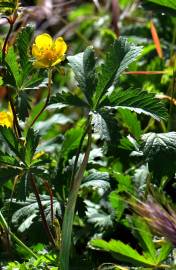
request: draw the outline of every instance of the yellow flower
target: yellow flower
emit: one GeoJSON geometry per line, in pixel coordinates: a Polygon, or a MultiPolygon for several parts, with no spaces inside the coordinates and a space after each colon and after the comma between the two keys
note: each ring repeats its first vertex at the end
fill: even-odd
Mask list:
{"type": "Polygon", "coordinates": [[[9,110],[6,112],[4,111],[0,112],[0,126],[4,126],[12,128],[13,126],[13,115],[10,104],[9,106],[9,110]]]}
{"type": "Polygon", "coordinates": [[[45,68],[54,66],[64,60],[65,56],[65,53],[67,49],[67,45],[63,39],[62,37],[59,37],[55,40],[53,40],[49,34],[44,33],[44,34],[39,35],[35,38],[35,42],[32,47],[32,54],[36,59],[35,63],[33,64],[37,67],[41,68],[45,68]]]}

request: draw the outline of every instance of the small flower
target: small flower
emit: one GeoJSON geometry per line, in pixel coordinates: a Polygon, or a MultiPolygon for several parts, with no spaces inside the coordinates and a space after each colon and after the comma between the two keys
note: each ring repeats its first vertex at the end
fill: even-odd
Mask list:
{"type": "Polygon", "coordinates": [[[13,114],[10,106],[9,104],[9,109],[6,113],[5,111],[0,112],[0,126],[4,126],[12,128],[13,126],[13,114]]]}
{"type": "Polygon", "coordinates": [[[44,34],[39,35],[35,38],[35,42],[32,47],[32,54],[36,59],[35,63],[33,64],[37,67],[41,68],[45,68],[54,66],[64,60],[65,56],[65,53],[67,49],[67,45],[63,39],[62,37],[59,37],[55,40],[53,40],[49,34],[44,33],[44,34]]]}

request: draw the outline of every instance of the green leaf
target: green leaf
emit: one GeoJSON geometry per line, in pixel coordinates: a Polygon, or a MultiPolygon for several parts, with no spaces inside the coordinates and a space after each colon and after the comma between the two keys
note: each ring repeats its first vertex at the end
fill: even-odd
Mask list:
{"type": "Polygon", "coordinates": [[[167,259],[172,250],[173,247],[172,246],[169,242],[165,242],[165,244],[164,242],[161,248],[160,248],[158,257],[157,258],[157,262],[158,264],[167,259]]]}
{"type": "Polygon", "coordinates": [[[95,58],[94,51],[92,47],[88,47],[84,52],[85,53],[81,53],[74,56],[70,56],[69,55],[68,60],[75,74],[75,77],[80,87],[83,91],[90,105],[92,105],[92,97],[95,90],[97,81],[96,78],[95,64],[96,64],[95,58]]]}
{"type": "Polygon", "coordinates": [[[122,124],[126,127],[127,127],[130,133],[137,139],[139,139],[141,135],[141,126],[140,121],[138,121],[136,114],[128,110],[123,109],[119,109],[118,112],[120,115],[121,121],[122,119],[122,124]]]}
{"type": "Polygon", "coordinates": [[[173,0],[155,0],[157,1],[153,0],[143,0],[141,3],[144,8],[148,10],[151,10],[156,13],[165,13],[166,15],[170,15],[175,17],[175,9],[176,11],[175,5],[175,1],[173,0]]]}
{"type": "Polygon", "coordinates": [[[108,110],[102,110],[92,113],[92,123],[94,132],[99,134],[101,140],[110,141],[111,143],[112,144],[108,145],[109,149],[111,148],[111,151],[114,147],[116,151],[119,138],[119,131],[118,124],[112,113],[108,110]]]}
{"type": "Polygon", "coordinates": [[[101,70],[98,78],[98,82],[95,93],[94,98],[94,108],[98,107],[96,105],[101,101],[102,97],[106,94],[108,89],[113,85],[117,85],[118,79],[121,73],[127,68],[130,63],[132,63],[141,52],[141,47],[138,47],[133,44],[129,43],[126,38],[121,37],[120,39],[115,41],[106,57],[105,63],[101,65],[101,70]]]}
{"type": "Polygon", "coordinates": [[[20,59],[19,57],[20,63],[22,68],[26,68],[25,67],[28,62],[28,56],[30,43],[34,32],[34,27],[30,26],[32,25],[27,25],[26,27],[22,28],[21,32],[18,34],[17,41],[17,45],[19,53],[20,59]]]}
{"type": "Polygon", "coordinates": [[[112,207],[115,211],[116,216],[116,220],[119,221],[121,218],[123,214],[125,207],[125,203],[121,196],[120,197],[117,191],[114,191],[110,193],[109,198],[110,203],[112,207]]]}
{"type": "Polygon", "coordinates": [[[20,88],[20,90],[38,90],[40,88],[46,87],[47,85],[47,79],[45,79],[43,74],[39,70],[39,72],[35,70],[35,73],[34,71],[31,63],[29,63],[24,66],[24,67],[21,72],[22,72],[22,82],[20,88]]]}
{"type": "Polygon", "coordinates": [[[112,107],[116,109],[122,108],[123,109],[127,109],[133,111],[134,111],[139,114],[143,113],[150,116],[159,121],[162,119],[166,120],[168,115],[163,103],[156,98],[154,94],[143,91],[130,89],[125,91],[121,90],[115,91],[108,97],[110,102],[108,107],[109,109],[112,107]]]}
{"type": "Polygon", "coordinates": [[[170,8],[176,10],[176,1],[174,0],[148,0],[146,1],[151,2],[159,5],[164,6],[168,8],[170,8]]]}
{"type": "Polygon", "coordinates": [[[1,0],[0,3],[0,14],[4,14],[8,16],[12,14],[15,9],[17,5],[17,0],[1,0]]]}
{"type": "Polygon", "coordinates": [[[18,169],[9,167],[7,168],[0,167],[0,184],[1,186],[10,179],[14,179],[14,177],[18,175],[20,171],[18,169]]]}
{"type": "Polygon", "coordinates": [[[134,194],[134,189],[131,178],[129,175],[125,175],[118,173],[114,173],[114,176],[118,183],[118,192],[125,192],[129,193],[134,194]]]}
{"type": "Polygon", "coordinates": [[[16,198],[17,202],[18,200],[22,201],[25,201],[27,196],[28,196],[30,191],[29,188],[29,174],[25,172],[24,172],[18,180],[18,182],[15,188],[16,198]]]}
{"type": "Polygon", "coordinates": [[[81,188],[88,188],[90,191],[90,188],[95,189],[103,189],[105,191],[109,189],[110,189],[110,185],[109,180],[110,180],[109,175],[108,173],[101,173],[97,171],[92,173],[91,173],[82,180],[81,188]]]}
{"type": "Polygon", "coordinates": [[[65,106],[69,106],[84,107],[89,107],[89,105],[87,103],[77,96],[70,93],[57,93],[56,96],[52,96],[50,100],[48,108],[55,108],[53,109],[60,108],[65,106]]]}
{"type": "Polygon", "coordinates": [[[0,164],[5,164],[13,166],[17,166],[18,164],[17,160],[13,157],[9,155],[6,153],[4,153],[0,151],[0,164]]]}
{"type": "Polygon", "coordinates": [[[61,153],[61,157],[66,161],[70,152],[77,149],[79,145],[83,132],[83,128],[78,127],[68,130],[65,134],[65,138],[62,146],[61,153]]]}
{"type": "Polygon", "coordinates": [[[100,135],[100,139],[106,139],[104,140],[110,141],[110,136],[106,121],[104,119],[101,115],[100,113],[92,113],[92,123],[94,131],[94,132],[99,134],[100,135]]]}
{"type": "Polygon", "coordinates": [[[3,138],[5,143],[7,144],[11,151],[13,151],[21,160],[21,157],[18,141],[14,134],[12,129],[10,128],[0,126],[0,134],[1,134],[3,138]]]}
{"type": "Polygon", "coordinates": [[[39,136],[32,128],[30,129],[29,129],[26,137],[25,154],[25,162],[29,167],[31,163],[37,147],[39,142],[39,136]]]}
{"type": "Polygon", "coordinates": [[[6,53],[6,57],[5,59],[9,70],[15,81],[15,85],[18,89],[19,88],[21,81],[21,74],[19,68],[19,66],[17,60],[17,56],[15,52],[13,47],[11,47],[8,51],[7,55],[6,53]]]}
{"type": "Polygon", "coordinates": [[[149,170],[153,172],[156,178],[159,178],[166,175],[168,176],[173,174],[176,170],[176,143],[175,145],[176,139],[176,132],[162,133],[151,133],[153,132],[145,134],[142,136],[142,143],[140,149],[146,162],[148,162],[149,168],[149,170]]]}
{"type": "Polygon", "coordinates": [[[120,241],[112,240],[109,242],[107,242],[101,239],[96,239],[91,241],[91,245],[93,246],[112,253],[114,257],[118,260],[120,260],[123,262],[127,262],[132,264],[136,266],[137,265],[154,266],[155,264],[152,260],[148,259],[141,255],[134,249],[128,245],[120,241]]]}
{"type": "Polygon", "coordinates": [[[16,111],[18,115],[19,119],[21,119],[22,121],[26,121],[25,120],[29,115],[29,111],[31,108],[30,104],[31,100],[30,96],[29,95],[29,94],[24,91],[20,91],[18,95],[16,97],[16,101],[15,103],[16,107],[16,111]]]}
{"type": "Polygon", "coordinates": [[[157,252],[155,248],[155,246],[153,242],[153,237],[149,228],[145,221],[140,217],[134,216],[133,220],[134,224],[136,227],[135,231],[139,239],[139,242],[142,247],[143,247],[144,251],[145,251],[149,254],[153,261],[155,261],[157,264],[156,256],[157,258],[157,252]]]}
{"type": "MultiPolygon", "coordinates": [[[[13,205],[11,206],[18,206],[18,210],[15,211],[12,217],[12,222],[13,224],[18,226],[18,231],[23,232],[31,226],[35,217],[38,217],[38,221],[39,219],[39,211],[38,204],[36,201],[36,197],[32,194],[24,201],[16,201],[16,199],[12,200],[13,205]]],[[[40,198],[42,202],[42,204],[44,208],[46,218],[48,222],[51,222],[51,203],[50,196],[46,195],[40,195],[40,198]]],[[[56,198],[53,198],[53,204],[54,216],[61,216],[61,209],[60,204],[56,198]]],[[[8,203],[6,206],[8,207],[8,203]]]]}

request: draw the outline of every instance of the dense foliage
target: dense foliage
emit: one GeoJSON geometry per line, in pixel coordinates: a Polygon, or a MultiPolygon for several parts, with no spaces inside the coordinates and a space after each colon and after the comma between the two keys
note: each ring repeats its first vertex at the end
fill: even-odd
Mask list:
{"type": "Polygon", "coordinates": [[[175,269],[176,223],[175,194],[176,150],[176,4],[174,0],[159,0],[59,1],[19,1],[7,0],[0,2],[1,24],[0,83],[0,203],[0,267],[4,270],[30,270],[39,269],[64,270],[149,269],[175,269]]]}

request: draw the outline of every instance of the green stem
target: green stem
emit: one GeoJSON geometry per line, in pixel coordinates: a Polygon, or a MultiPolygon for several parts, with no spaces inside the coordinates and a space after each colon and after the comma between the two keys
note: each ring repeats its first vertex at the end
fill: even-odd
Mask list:
{"type": "Polygon", "coordinates": [[[90,117],[89,119],[88,140],[87,147],[82,163],[74,178],[73,185],[70,192],[68,199],[68,202],[65,211],[62,228],[61,247],[60,254],[60,258],[61,270],[69,270],[69,262],[71,243],[72,229],[74,217],[76,201],[81,183],[88,161],[91,148],[92,134],[90,123],[90,117]]]}
{"type": "Polygon", "coordinates": [[[49,68],[48,73],[48,94],[44,105],[40,111],[35,117],[30,125],[30,129],[32,127],[42,113],[44,111],[48,104],[50,98],[51,92],[52,75],[52,68],[49,68]]]}
{"type": "Polygon", "coordinates": [[[89,117],[87,120],[87,124],[88,123],[84,132],[80,140],[79,146],[77,151],[74,163],[72,172],[71,176],[70,187],[72,187],[74,177],[76,172],[77,166],[78,161],[82,146],[86,135],[88,131],[89,125],[89,117]]]}
{"type": "Polygon", "coordinates": [[[0,224],[3,228],[4,229],[8,232],[9,235],[11,235],[12,239],[20,246],[29,254],[36,259],[38,259],[37,255],[28,247],[13,233],[11,232],[5,219],[0,210],[0,224]]]}

